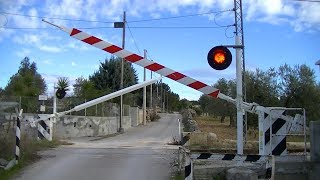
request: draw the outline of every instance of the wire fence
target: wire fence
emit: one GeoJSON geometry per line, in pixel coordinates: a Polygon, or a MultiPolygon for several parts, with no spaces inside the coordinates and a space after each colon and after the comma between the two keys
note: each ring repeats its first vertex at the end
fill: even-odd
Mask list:
{"type": "MultiPolygon", "coordinates": [[[[52,97],[45,100],[38,100],[38,97],[10,96],[2,96],[0,99],[0,112],[7,113],[15,112],[15,108],[23,109],[23,113],[40,114],[49,114],[53,113],[53,99],[52,97]]],[[[82,110],[81,111],[73,112],[67,115],[87,116],[108,117],[114,117],[120,115],[120,108],[119,104],[110,102],[104,102],[82,110]]],[[[57,99],[57,112],[61,112],[69,110],[80,104],[87,102],[87,100],[82,98],[74,97],[66,97],[62,99],[57,99]]],[[[123,105],[123,116],[130,116],[130,105],[123,105]]]]}

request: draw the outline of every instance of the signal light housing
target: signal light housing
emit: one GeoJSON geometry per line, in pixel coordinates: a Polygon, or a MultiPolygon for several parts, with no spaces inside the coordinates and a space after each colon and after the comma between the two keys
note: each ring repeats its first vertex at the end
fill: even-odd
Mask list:
{"type": "Polygon", "coordinates": [[[208,53],[207,59],[209,64],[213,69],[218,70],[223,70],[229,67],[232,61],[232,55],[229,49],[223,46],[216,46],[212,48],[208,53]]]}
{"type": "Polygon", "coordinates": [[[64,98],[66,94],[66,90],[61,88],[58,88],[56,92],[56,96],[59,100],[60,99],[64,98]]]}

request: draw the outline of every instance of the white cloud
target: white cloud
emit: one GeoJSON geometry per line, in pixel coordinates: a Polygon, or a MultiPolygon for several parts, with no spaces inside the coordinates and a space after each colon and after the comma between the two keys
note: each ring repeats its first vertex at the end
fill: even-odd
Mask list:
{"type": "Polygon", "coordinates": [[[32,47],[34,47],[42,51],[52,53],[62,52],[62,48],[57,46],[51,45],[47,45],[42,42],[49,42],[55,40],[59,40],[59,38],[51,36],[50,36],[46,33],[35,34],[29,33],[27,34],[23,34],[20,36],[18,35],[13,37],[13,42],[14,42],[21,45],[32,47]]]}
{"type": "Polygon", "coordinates": [[[53,46],[42,45],[38,47],[39,49],[46,52],[55,53],[61,52],[63,50],[61,48],[54,46],[53,46]]]}
{"type": "Polygon", "coordinates": [[[47,5],[46,7],[48,11],[48,15],[53,16],[69,17],[76,18],[80,18],[82,13],[81,12],[82,8],[86,5],[82,0],[76,0],[72,1],[68,0],[63,0],[59,3],[56,2],[58,1],[47,1],[47,5]]]}
{"type": "Polygon", "coordinates": [[[43,60],[42,62],[43,64],[52,65],[52,61],[50,60],[43,60]]]}
{"type": "MultiPolygon", "coordinates": [[[[40,27],[40,22],[38,18],[34,17],[15,16],[14,16],[10,16],[10,18],[8,18],[9,22],[12,20],[13,20],[13,23],[19,27],[32,28],[36,28],[40,27]]],[[[34,8],[32,8],[28,10],[26,14],[30,16],[38,16],[38,13],[36,9],[34,8]]]]}
{"type": "Polygon", "coordinates": [[[244,12],[246,15],[246,20],[251,21],[257,20],[263,22],[277,25],[286,24],[291,25],[295,31],[304,31],[304,30],[308,31],[311,29],[320,29],[320,3],[304,2],[293,2],[281,0],[250,0],[245,2],[244,7],[244,12]]]}
{"type": "Polygon", "coordinates": [[[85,44],[81,42],[77,41],[74,41],[72,38],[72,41],[71,41],[64,46],[71,49],[72,49],[84,51],[85,50],[89,50],[88,45],[85,44]]]}
{"type": "Polygon", "coordinates": [[[71,66],[76,66],[78,65],[74,62],[71,62],[71,66]]]}
{"type": "MultiPolygon", "coordinates": [[[[36,1],[17,0],[17,1],[0,1],[0,10],[33,16],[38,16],[57,17],[75,19],[84,19],[106,21],[120,21],[122,18],[122,12],[126,11],[129,17],[138,17],[143,19],[147,13],[150,17],[159,18],[165,16],[197,13],[220,10],[233,9],[233,0],[111,0],[107,1],[89,0],[72,0],[50,1],[48,0],[41,4],[36,1]]],[[[291,25],[295,31],[308,31],[315,28],[319,29],[320,19],[320,3],[297,2],[282,0],[248,0],[243,2],[243,13],[246,21],[256,21],[278,25],[291,25]]],[[[15,16],[7,15],[8,26],[33,28],[50,27],[37,18],[31,17],[15,16]]],[[[0,41],[5,38],[8,38],[16,33],[22,31],[0,29],[0,41]]],[[[76,26],[77,22],[66,21],[55,19],[51,19],[54,23],[69,26],[76,26]]],[[[43,30],[41,33],[41,40],[58,40],[58,37],[52,37],[43,30]]],[[[218,20],[227,18],[233,22],[233,12],[227,13],[220,14],[218,20]]],[[[27,37],[21,37],[20,41],[24,41],[29,40],[30,42],[39,41],[35,36],[31,36],[25,39],[27,37]]],[[[70,43],[69,48],[79,48],[79,46],[70,43]]],[[[83,26],[94,26],[98,23],[85,24],[83,26]]],[[[4,17],[0,16],[0,23],[6,20],[4,17]]],[[[214,20],[212,15],[206,15],[210,20],[214,20]]],[[[86,50],[85,46],[80,46],[81,50],[86,50]]],[[[40,36],[35,33],[34,35],[40,36]]],[[[109,24],[105,24],[107,27],[109,24]]]]}
{"type": "Polygon", "coordinates": [[[297,14],[297,20],[291,23],[293,27],[294,27],[296,31],[301,31],[307,28],[317,27],[317,30],[320,30],[320,3],[301,3],[301,5],[297,14]]]}

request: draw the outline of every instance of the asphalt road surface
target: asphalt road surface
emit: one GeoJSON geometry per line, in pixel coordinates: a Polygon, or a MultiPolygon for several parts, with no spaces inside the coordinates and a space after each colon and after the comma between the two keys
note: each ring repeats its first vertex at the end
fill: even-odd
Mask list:
{"type": "Polygon", "coordinates": [[[177,146],[166,145],[172,141],[173,137],[178,138],[178,123],[177,119],[182,117],[178,114],[161,114],[161,119],[157,122],[153,122],[149,123],[145,126],[133,127],[123,134],[117,136],[106,138],[82,138],[72,139],[73,145],[64,146],[48,151],[42,152],[43,159],[27,167],[12,179],[27,180],[100,180],[145,180],[170,179],[174,170],[175,158],[177,158],[177,146]]]}

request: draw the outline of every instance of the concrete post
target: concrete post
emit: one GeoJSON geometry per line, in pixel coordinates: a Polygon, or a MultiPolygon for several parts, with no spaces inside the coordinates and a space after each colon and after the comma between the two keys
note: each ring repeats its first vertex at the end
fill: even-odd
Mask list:
{"type": "MultiPolygon", "coordinates": [[[[242,82],[242,66],[241,49],[237,47],[236,52],[236,94],[237,94],[236,98],[237,118],[237,154],[243,154],[243,106],[242,108],[243,100],[243,96],[242,89],[243,91],[242,82]]],[[[236,45],[240,45],[240,41],[239,36],[236,35],[236,45]]]]}
{"type": "MultiPolygon", "coordinates": [[[[146,125],[146,86],[144,86],[143,89],[143,125],[146,125]]],[[[144,68],[144,81],[146,81],[146,68],[144,68]]],[[[147,51],[145,49],[144,51],[144,58],[148,58],[146,56],[147,51]]]]}
{"type": "Polygon", "coordinates": [[[250,180],[258,180],[258,174],[251,170],[244,167],[235,167],[237,168],[232,168],[228,170],[227,169],[226,178],[228,180],[239,180],[243,179],[250,180]]]}
{"type": "Polygon", "coordinates": [[[311,161],[315,161],[320,162],[320,129],[320,121],[311,121],[310,124],[310,145],[311,161]]]}

